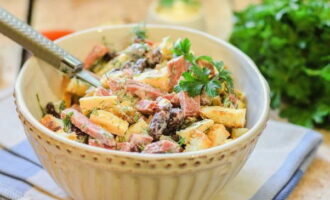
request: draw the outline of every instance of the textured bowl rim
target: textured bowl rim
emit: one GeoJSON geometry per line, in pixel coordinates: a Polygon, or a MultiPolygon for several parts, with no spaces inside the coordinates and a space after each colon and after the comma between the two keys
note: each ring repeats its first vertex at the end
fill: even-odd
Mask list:
{"type": "MultiPolygon", "coordinates": [[[[243,59],[244,59],[253,70],[256,76],[261,82],[263,99],[265,103],[265,106],[261,108],[262,112],[260,117],[247,133],[236,139],[228,143],[218,146],[198,151],[177,153],[161,154],[145,154],[133,152],[125,152],[114,150],[109,150],[82,144],[59,136],[41,124],[29,111],[23,99],[23,95],[21,91],[22,80],[30,62],[31,58],[25,62],[22,69],[17,78],[15,85],[15,89],[16,103],[17,107],[25,118],[36,128],[41,132],[52,138],[68,145],[72,146],[95,153],[100,153],[102,154],[129,157],[140,159],[152,159],[175,158],[182,158],[206,156],[213,153],[224,151],[247,140],[265,128],[269,113],[269,105],[270,101],[269,94],[269,86],[255,64],[250,58],[237,48],[221,39],[204,32],[184,27],[165,25],[156,25],[148,24],[146,28],[171,29],[174,31],[179,30],[188,32],[199,35],[212,40],[223,45],[227,48],[239,55],[243,59]]],[[[101,32],[104,30],[110,30],[127,28],[131,28],[137,24],[126,24],[124,25],[105,26],[92,28],[76,32],[55,41],[57,43],[86,33],[95,32],[101,32]]]]}

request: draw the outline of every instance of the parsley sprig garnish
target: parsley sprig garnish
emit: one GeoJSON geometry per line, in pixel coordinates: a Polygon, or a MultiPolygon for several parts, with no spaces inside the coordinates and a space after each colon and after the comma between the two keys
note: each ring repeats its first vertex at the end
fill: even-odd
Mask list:
{"type": "Polygon", "coordinates": [[[194,56],[190,51],[191,45],[191,43],[189,39],[185,38],[184,39],[180,39],[175,42],[173,46],[172,53],[177,57],[182,55],[187,61],[192,62],[193,62],[194,56]]]}
{"type": "Polygon", "coordinates": [[[186,38],[181,40],[176,41],[172,50],[174,56],[183,56],[187,61],[191,63],[191,66],[188,71],[184,72],[182,75],[183,78],[174,89],[175,92],[186,91],[188,95],[193,97],[202,94],[204,90],[208,96],[213,97],[219,95],[219,91],[224,84],[228,91],[232,93],[233,87],[233,81],[230,72],[224,68],[224,63],[221,61],[214,61],[211,57],[207,56],[201,56],[195,57],[193,53],[190,50],[191,45],[190,40],[186,38]],[[216,68],[217,72],[215,75],[211,75],[211,70],[206,67],[199,66],[198,61],[202,60],[212,64],[216,68]]]}
{"type": "Polygon", "coordinates": [[[133,28],[133,32],[135,36],[135,39],[145,40],[147,38],[146,27],[145,23],[142,22],[138,24],[133,28]]]}

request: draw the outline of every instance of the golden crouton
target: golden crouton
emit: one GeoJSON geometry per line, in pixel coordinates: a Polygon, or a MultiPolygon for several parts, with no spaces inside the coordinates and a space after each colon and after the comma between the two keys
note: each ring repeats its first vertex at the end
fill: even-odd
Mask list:
{"type": "Polygon", "coordinates": [[[105,110],[110,111],[108,110],[112,108],[116,106],[115,105],[119,104],[119,102],[117,96],[92,96],[88,97],[84,97],[79,99],[80,105],[80,107],[83,113],[86,114],[90,112],[95,109],[105,110]]]}
{"type": "Polygon", "coordinates": [[[214,121],[209,119],[205,119],[194,123],[188,127],[184,129],[177,132],[177,134],[185,139],[185,142],[188,142],[190,140],[191,136],[196,130],[202,132],[203,132],[210,128],[214,123],[214,121]]]}
{"type": "Polygon", "coordinates": [[[232,132],[232,138],[234,138],[234,139],[239,137],[246,133],[249,129],[245,128],[233,128],[231,134],[232,132]]]}
{"type": "Polygon", "coordinates": [[[238,128],[243,128],[246,122],[245,116],[246,114],[246,109],[237,109],[227,108],[219,106],[205,106],[201,108],[200,112],[202,117],[204,118],[208,118],[213,120],[217,123],[222,124],[227,127],[238,128]]]}
{"type": "Polygon", "coordinates": [[[76,78],[72,78],[66,88],[66,92],[80,96],[84,96],[85,94],[85,93],[90,86],[89,84],[83,81],[76,78]]]}
{"type": "Polygon", "coordinates": [[[207,133],[207,135],[211,141],[212,142],[212,146],[217,146],[223,144],[230,135],[230,134],[226,129],[224,125],[220,124],[214,124],[209,130],[207,133]]]}
{"type": "Polygon", "coordinates": [[[99,110],[92,112],[90,116],[90,120],[96,124],[100,125],[101,126],[108,131],[113,134],[121,136],[125,136],[124,135],[128,128],[129,124],[127,121],[123,120],[110,112],[102,110],[99,110]]]}
{"type": "Polygon", "coordinates": [[[196,130],[190,135],[191,137],[187,143],[185,150],[187,152],[191,151],[195,151],[209,148],[212,146],[212,142],[210,140],[206,135],[206,134],[200,131],[196,130]]]}
{"type": "Polygon", "coordinates": [[[128,140],[132,134],[136,134],[147,133],[148,125],[142,117],[134,124],[133,124],[130,126],[129,127],[125,134],[125,139],[128,140]]]}
{"type": "Polygon", "coordinates": [[[168,73],[167,68],[163,68],[159,70],[152,70],[146,71],[134,77],[134,80],[136,80],[160,89],[164,91],[168,92],[170,88],[169,85],[169,77],[168,73]]]}
{"type": "Polygon", "coordinates": [[[48,114],[46,115],[42,118],[40,120],[41,123],[46,127],[51,130],[56,132],[57,131],[61,129],[63,129],[64,125],[62,121],[62,120],[59,119],[53,116],[53,115],[48,114]]]}

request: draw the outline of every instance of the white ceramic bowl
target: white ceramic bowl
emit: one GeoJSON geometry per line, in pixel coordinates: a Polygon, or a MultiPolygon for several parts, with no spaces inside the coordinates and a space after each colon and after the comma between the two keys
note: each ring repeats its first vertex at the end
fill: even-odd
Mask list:
{"type": "MultiPolygon", "coordinates": [[[[62,75],[39,59],[31,58],[25,64],[17,80],[15,90],[17,110],[25,128],[26,134],[35,151],[44,167],[59,185],[73,198],[79,200],[109,199],[118,200],[126,199],[156,200],[203,200],[212,199],[221,189],[230,180],[237,174],[254,148],[260,134],[265,127],[269,110],[269,90],[267,84],[255,65],[246,55],[231,45],[217,38],[201,32],[184,28],[165,26],[155,26],[149,25],[148,34],[151,40],[159,41],[166,36],[170,36],[174,39],[181,37],[187,37],[191,40],[194,51],[198,54],[204,54],[223,60],[233,74],[235,81],[236,87],[245,92],[247,99],[247,126],[251,131],[231,142],[217,147],[195,152],[167,154],[142,154],[107,150],[78,143],[58,136],[38,122],[41,116],[41,112],[35,95],[38,94],[43,105],[47,102],[59,99],[62,90],[61,85],[62,75]]],[[[131,30],[133,25],[116,26],[91,29],[73,34],[57,41],[59,45],[79,58],[84,58],[93,45],[101,43],[103,36],[117,49],[125,47],[131,40],[131,30]]]]}

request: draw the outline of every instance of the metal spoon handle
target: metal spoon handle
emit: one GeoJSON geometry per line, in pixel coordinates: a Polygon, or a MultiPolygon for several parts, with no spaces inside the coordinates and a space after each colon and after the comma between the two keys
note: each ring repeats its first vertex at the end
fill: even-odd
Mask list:
{"type": "Polygon", "coordinates": [[[66,73],[69,72],[73,73],[82,69],[83,63],[73,56],[66,52],[61,48],[33,29],[33,28],[17,18],[5,10],[0,7],[0,29],[3,34],[20,44],[24,47],[30,51],[37,57],[47,62],[53,66],[66,73]]]}
{"type": "Polygon", "coordinates": [[[83,69],[83,63],[75,57],[68,53],[51,41],[42,35],[24,22],[20,20],[2,8],[0,6],[0,32],[15,41],[19,44],[33,53],[37,57],[45,61],[54,67],[70,76],[75,75],[80,78],[84,80],[94,86],[99,86],[100,82],[93,76],[83,69]]]}

